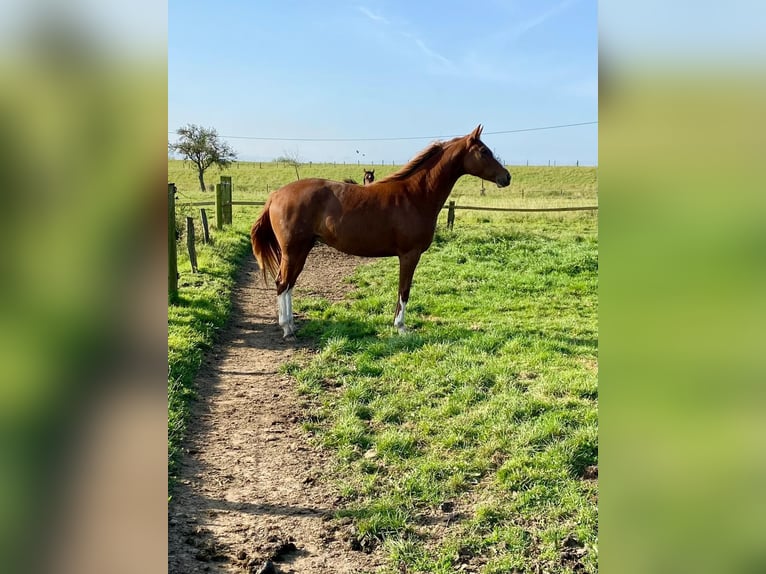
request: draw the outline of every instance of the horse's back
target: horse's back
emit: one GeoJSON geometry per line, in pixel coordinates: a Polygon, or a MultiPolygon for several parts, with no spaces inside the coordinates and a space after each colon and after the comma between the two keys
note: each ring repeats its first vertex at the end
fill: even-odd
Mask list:
{"type": "Polygon", "coordinates": [[[285,185],[271,194],[270,199],[271,203],[292,209],[315,209],[324,204],[335,195],[333,187],[343,185],[330,180],[315,178],[298,180],[285,185]]]}

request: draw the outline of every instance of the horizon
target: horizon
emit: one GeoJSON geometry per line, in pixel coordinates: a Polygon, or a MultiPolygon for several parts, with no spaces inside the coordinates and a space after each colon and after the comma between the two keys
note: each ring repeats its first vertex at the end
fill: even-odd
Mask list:
{"type": "MultiPolygon", "coordinates": [[[[368,162],[352,161],[348,162],[344,161],[337,162],[333,161],[321,161],[308,160],[299,162],[301,166],[314,164],[321,165],[343,165],[367,167],[395,166],[403,166],[407,161],[393,163],[389,161],[381,162],[370,161],[368,162]]],[[[593,164],[581,162],[577,163],[578,160],[572,163],[560,163],[554,160],[548,164],[520,162],[501,162],[504,166],[522,167],[599,167],[597,162],[593,164]]],[[[244,160],[238,159],[233,161],[232,164],[282,163],[281,158],[276,157],[269,159],[244,160]]],[[[171,157],[170,153],[167,160],[172,161],[190,161],[180,157],[171,157]]]]}

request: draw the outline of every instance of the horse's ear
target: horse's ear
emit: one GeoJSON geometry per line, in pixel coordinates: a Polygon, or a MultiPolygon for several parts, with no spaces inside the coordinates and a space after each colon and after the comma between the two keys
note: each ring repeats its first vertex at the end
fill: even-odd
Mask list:
{"type": "Polygon", "coordinates": [[[375,171],[373,168],[370,173],[374,175],[375,171]]]}
{"type": "Polygon", "coordinates": [[[483,127],[480,123],[473,131],[470,135],[470,139],[475,140],[476,140],[480,139],[481,134],[483,130],[483,127]]]}

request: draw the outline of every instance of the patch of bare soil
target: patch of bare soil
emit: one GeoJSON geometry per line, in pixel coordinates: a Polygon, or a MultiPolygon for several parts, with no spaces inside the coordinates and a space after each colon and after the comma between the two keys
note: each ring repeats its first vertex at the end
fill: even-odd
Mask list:
{"type": "MultiPolygon", "coordinates": [[[[223,572],[274,572],[303,574],[356,574],[374,572],[383,562],[380,551],[369,553],[351,549],[348,521],[338,521],[332,516],[340,508],[338,494],[328,479],[329,455],[311,445],[300,425],[307,407],[288,378],[279,373],[279,366],[301,350],[303,344],[284,344],[276,319],[276,297],[273,285],[265,286],[254,258],[247,257],[233,293],[234,305],[229,323],[203,364],[197,379],[198,395],[169,509],[169,547],[168,564],[170,573],[223,572]]],[[[351,287],[342,281],[365,259],[345,255],[319,244],[311,253],[295,290],[295,300],[308,294],[334,300],[340,300],[351,287]]]]}

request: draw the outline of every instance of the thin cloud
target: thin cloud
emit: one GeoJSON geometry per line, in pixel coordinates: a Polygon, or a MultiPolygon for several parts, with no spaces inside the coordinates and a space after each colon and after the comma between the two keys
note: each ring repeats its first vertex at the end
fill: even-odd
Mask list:
{"type": "Polygon", "coordinates": [[[565,10],[569,5],[573,4],[576,0],[564,0],[538,15],[521,22],[514,29],[514,36],[520,36],[533,29],[541,25],[565,10]]]}
{"type": "Polygon", "coordinates": [[[357,6],[357,9],[371,20],[388,24],[389,22],[385,17],[380,14],[374,12],[365,6],[357,6]]]}
{"type": "Polygon", "coordinates": [[[407,33],[401,33],[406,37],[412,40],[421,51],[423,54],[449,68],[454,68],[453,62],[441,54],[435,51],[425,44],[423,40],[413,34],[407,33]]]}
{"type": "Polygon", "coordinates": [[[407,22],[401,22],[395,25],[387,18],[383,14],[376,12],[366,6],[360,5],[356,7],[359,12],[371,20],[389,26],[388,32],[407,39],[412,42],[419,52],[426,56],[430,64],[437,64],[441,70],[454,70],[455,66],[449,59],[427,45],[424,40],[415,34],[402,29],[411,27],[407,22]]]}

